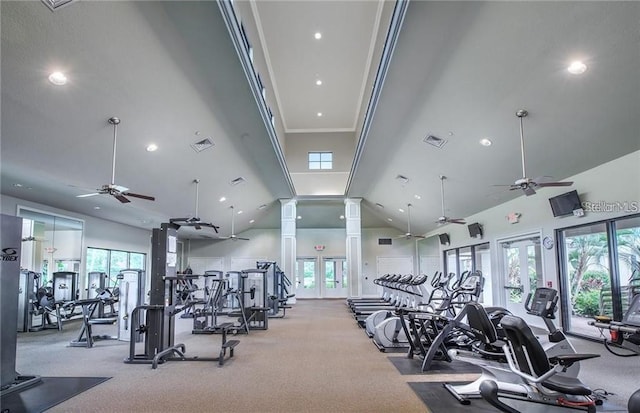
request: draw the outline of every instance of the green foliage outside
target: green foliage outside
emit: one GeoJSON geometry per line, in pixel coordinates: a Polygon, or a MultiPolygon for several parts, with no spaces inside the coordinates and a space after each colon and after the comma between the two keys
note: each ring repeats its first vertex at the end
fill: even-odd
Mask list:
{"type": "Polygon", "coordinates": [[[585,317],[593,317],[599,314],[600,310],[599,306],[600,298],[600,290],[581,290],[577,295],[573,309],[575,314],[585,317]]]}

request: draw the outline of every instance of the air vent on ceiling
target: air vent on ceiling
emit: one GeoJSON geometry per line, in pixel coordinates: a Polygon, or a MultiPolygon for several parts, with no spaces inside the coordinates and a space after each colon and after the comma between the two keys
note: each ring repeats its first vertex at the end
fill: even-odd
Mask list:
{"type": "Polygon", "coordinates": [[[204,139],[191,144],[190,146],[198,153],[203,151],[214,146],[214,144],[210,138],[206,138],[204,139]]]}
{"type": "Polygon", "coordinates": [[[447,141],[444,139],[437,137],[433,135],[427,135],[423,140],[424,142],[429,144],[438,148],[442,148],[446,143],[447,141]]]}
{"type": "Polygon", "coordinates": [[[378,241],[378,245],[392,245],[392,239],[390,238],[379,238],[378,241]]]}
{"type": "Polygon", "coordinates": [[[55,11],[59,8],[72,2],[74,0],[42,0],[42,1],[50,10],[55,11]]]}
{"type": "Polygon", "coordinates": [[[246,182],[246,181],[243,177],[239,177],[234,179],[229,182],[230,185],[235,186],[242,183],[246,182]]]}
{"type": "Polygon", "coordinates": [[[408,183],[409,179],[409,178],[403,175],[400,174],[395,177],[396,181],[397,180],[403,185],[408,183]]]}

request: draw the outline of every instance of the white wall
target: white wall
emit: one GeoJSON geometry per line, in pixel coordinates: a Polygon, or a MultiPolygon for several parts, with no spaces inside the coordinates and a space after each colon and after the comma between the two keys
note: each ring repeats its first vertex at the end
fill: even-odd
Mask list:
{"type": "Polygon", "coordinates": [[[376,266],[378,257],[393,257],[412,256],[414,263],[414,273],[417,273],[416,246],[416,241],[402,238],[392,240],[392,245],[378,245],[378,238],[393,238],[398,236],[398,230],[393,228],[362,228],[362,272],[361,279],[363,296],[372,295],[377,293],[377,287],[373,282],[377,275],[377,270],[376,266]]]}
{"type": "MultiPolygon", "coordinates": [[[[466,218],[467,223],[478,222],[483,225],[484,237],[482,241],[470,239],[466,225],[447,225],[426,235],[432,235],[446,232],[450,234],[451,245],[440,249],[442,250],[485,242],[491,242],[493,286],[493,303],[500,303],[499,299],[502,277],[498,263],[497,240],[533,232],[540,232],[542,237],[549,236],[553,238],[556,229],[595,222],[640,212],[639,210],[626,212],[622,211],[603,213],[587,211],[584,217],[573,217],[553,218],[548,198],[576,189],[582,201],[596,202],[603,201],[633,201],[640,202],[640,150],[566,179],[574,182],[573,187],[543,188],[535,195],[527,197],[523,196],[466,218]],[[508,224],[506,217],[511,212],[521,213],[520,222],[516,224],[508,224]]],[[[543,273],[544,285],[550,280],[554,288],[558,289],[559,275],[556,260],[556,244],[551,250],[543,249],[543,273]]]]}
{"type": "Polygon", "coordinates": [[[252,229],[239,234],[238,237],[249,238],[249,241],[238,240],[234,241],[230,240],[219,241],[215,240],[194,239],[185,241],[185,253],[187,260],[191,257],[205,258],[210,257],[220,257],[224,258],[224,266],[223,271],[231,270],[231,260],[234,258],[250,258],[263,259],[271,261],[280,261],[280,229],[252,229]]]}

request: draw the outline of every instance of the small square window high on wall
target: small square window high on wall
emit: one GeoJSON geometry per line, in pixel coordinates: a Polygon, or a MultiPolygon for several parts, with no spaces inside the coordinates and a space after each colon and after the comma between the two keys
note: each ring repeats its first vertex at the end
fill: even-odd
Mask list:
{"type": "Polygon", "coordinates": [[[308,164],[310,170],[332,170],[332,160],[333,156],[332,152],[308,152],[308,164]]]}

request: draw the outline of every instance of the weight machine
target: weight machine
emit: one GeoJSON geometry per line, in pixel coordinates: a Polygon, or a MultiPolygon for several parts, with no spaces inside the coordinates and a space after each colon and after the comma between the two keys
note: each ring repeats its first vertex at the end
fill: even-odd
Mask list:
{"type": "Polygon", "coordinates": [[[268,317],[273,318],[283,318],[286,314],[286,309],[293,308],[287,304],[288,299],[295,297],[295,294],[290,294],[289,289],[291,286],[291,281],[279,267],[275,261],[258,261],[255,268],[266,270],[265,274],[267,285],[267,299],[266,303],[269,308],[268,317]]]}
{"type": "Polygon", "coordinates": [[[177,250],[177,231],[179,225],[172,223],[163,223],[160,228],[154,228],[152,234],[152,255],[150,305],[140,305],[133,309],[131,317],[131,335],[129,355],[123,362],[135,364],[151,364],[154,370],[159,364],[169,361],[216,361],[223,366],[228,349],[229,357],[233,357],[233,350],[240,340],[227,340],[226,329],[222,334],[222,342],[218,357],[185,357],[186,347],[183,343],[175,344],[175,331],[176,315],[189,306],[179,306],[176,287],[178,282],[184,279],[184,275],[176,274],[177,250]],[[143,353],[136,353],[135,333],[144,334],[144,349],[143,353]],[[139,322],[144,315],[145,324],[139,322]]]}

